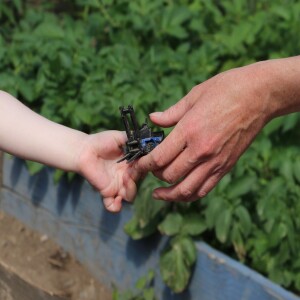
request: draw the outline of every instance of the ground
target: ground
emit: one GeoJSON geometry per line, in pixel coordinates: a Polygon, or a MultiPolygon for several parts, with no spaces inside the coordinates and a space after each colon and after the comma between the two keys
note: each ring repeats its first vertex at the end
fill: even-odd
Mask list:
{"type": "Polygon", "coordinates": [[[36,288],[40,289],[54,295],[60,296],[64,299],[73,300],[112,300],[111,292],[105,287],[95,280],[87,270],[68,253],[63,250],[46,236],[33,231],[12,217],[0,212],[0,265],[3,265],[13,273],[16,274],[28,283],[36,288]]]}

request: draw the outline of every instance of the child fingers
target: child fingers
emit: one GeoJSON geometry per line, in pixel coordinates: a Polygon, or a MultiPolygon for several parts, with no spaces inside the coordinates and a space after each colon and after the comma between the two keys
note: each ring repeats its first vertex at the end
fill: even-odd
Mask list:
{"type": "Polygon", "coordinates": [[[122,207],[122,198],[121,196],[117,196],[115,197],[109,197],[103,198],[103,202],[105,209],[111,212],[115,213],[120,211],[122,207]]]}

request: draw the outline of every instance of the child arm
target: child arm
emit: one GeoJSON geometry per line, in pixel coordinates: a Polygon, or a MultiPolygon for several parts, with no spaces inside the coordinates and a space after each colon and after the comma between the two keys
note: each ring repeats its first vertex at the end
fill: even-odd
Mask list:
{"type": "Polygon", "coordinates": [[[25,159],[31,160],[68,171],[79,172],[76,160],[82,144],[88,135],[81,132],[56,123],[49,120],[32,111],[12,96],[5,92],[0,91],[0,148],[4,151],[25,159]]]}
{"type": "Polygon", "coordinates": [[[126,140],[126,133],[117,131],[106,131],[89,135],[56,123],[49,120],[32,111],[16,99],[7,93],[0,91],[0,149],[24,159],[35,161],[67,171],[77,172],[83,176],[101,193],[105,208],[112,212],[117,212],[121,210],[122,204],[122,200],[132,201],[135,197],[136,193],[136,182],[140,176],[138,171],[125,162],[120,163],[116,163],[122,156],[122,146],[126,140]]]}

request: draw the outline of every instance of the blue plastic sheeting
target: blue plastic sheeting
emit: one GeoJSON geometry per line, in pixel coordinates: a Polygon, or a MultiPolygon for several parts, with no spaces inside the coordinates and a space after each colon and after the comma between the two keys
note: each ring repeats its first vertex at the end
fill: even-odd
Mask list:
{"type": "Polygon", "coordinates": [[[69,251],[100,281],[108,287],[113,283],[120,289],[127,289],[134,286],[137,279],[146,274],[150,268],[156,270],[155,288],[158,299],[175,300],[179,299],[222,300],[268,300],[274,299],[295,300],[300,298],[268,280],[264,277],[214,249],[204,243],[197,243],[198,258],[189,288],[184,293],[175,295],[162,283],[158,269],[159,254],[167,240],[156,235],[141,241],[132,241],[123,231],[123,226],[132,217],[131,205],[126,205],[121,213],[113,214],[106,212],[103,207],[100,196],[91,188],[89,184],[79,179],[70,184],[64,181],[55,186],[52,178],[53,173],[52,169],[46,169],[34,176],[29,175],[22,160],[5,158],[3,169],[3,185],[1,193],[0,209],[12,215],[34,229],[49,236],[65,249],[69,251]]]}

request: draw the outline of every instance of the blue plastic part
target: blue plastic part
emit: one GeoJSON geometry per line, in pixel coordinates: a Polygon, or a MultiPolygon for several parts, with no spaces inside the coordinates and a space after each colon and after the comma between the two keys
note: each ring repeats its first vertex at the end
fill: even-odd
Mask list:
{"type": "Polygon", "coordinates": [[[147,146],[146,145],[150,142],[153,142],[155,147],[160,143],[161,143],[161,142],[163,138],[161,137],[151,137],[149,138],[141,139],[141,145],[143,148],[147,146]]]}

